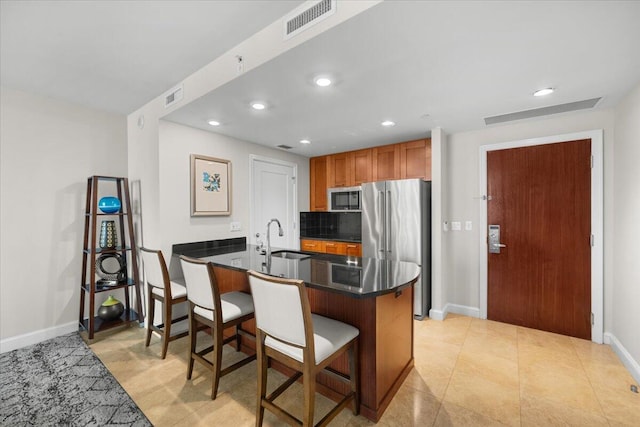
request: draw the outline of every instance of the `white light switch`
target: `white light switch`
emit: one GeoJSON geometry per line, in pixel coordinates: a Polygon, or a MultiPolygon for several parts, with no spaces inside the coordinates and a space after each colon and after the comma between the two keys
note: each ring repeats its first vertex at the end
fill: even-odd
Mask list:
{"type": "Polygon", "coordinates": [[[230,231],[240,231],[241,229],[241,222],[231,222],[230,225],[230,231]]]}
{"type": "Polygon", "coordinates": [[[461,222],[459,221],[452,221],[451,224],[451,230],[454,231],[460,231],[461,229],[461,222]]]}
{"type": "Polygon", "coordinates": [[[472,221],[466,221],[465,224],[465,231],[471,231],[472,229],[472,221]]]}

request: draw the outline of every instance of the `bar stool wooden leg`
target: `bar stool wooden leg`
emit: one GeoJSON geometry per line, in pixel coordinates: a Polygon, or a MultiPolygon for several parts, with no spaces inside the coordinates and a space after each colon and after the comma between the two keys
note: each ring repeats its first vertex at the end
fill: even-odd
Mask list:
{"type": "Polygon", "coordinates": [[[192,309],[191,308],[189,315],[189,337],[190,341],[189,352],[189,362],[187,374],[187,379],[191,379],[192,374],[194,365],[194,354],[196,350],[196,337],[198,331],[196,321],[191,313],[192,309]]]}
{"type": "Polygon", "coordinates": [[[240,332],[240,325],[236,325],[235,329],[236,335],[236,350],[237,352],[241,351],[242,338],[240,332]]]}
{"type": "Polygon", "coordinates": [[[358,346],[358,340],[356,340],[348,351],[349,364],[350,376],[350,381],[351,389],[354,394],[353,407],[353,415],[359,415],[360,397],[359,377],[358,346]]]}
{"type": "Polygon", "coordinates": [[[152,328],[154,319],[155,309],[155,301],[152,295],[152,290],[149,286],[148,290],[148,319],[147,332],[145,345],[147,348],[150,344],[150,341],[152,333],[152,328]]]}
{"type": "Polygon", "coordinates": [[[211,398],[214,399],[216,398],[220,378],[222,357],[222,351],[223,343],[222,332],[221,328],[217,324],[213,331],[214,337],[214,348],[213,350],[215,354],[213,364],[213,374],[212,389],[211,398]]]}
{"type": "Polygon", "coordinates": [[[265,336],[258,330],[256,330],[256,346],[258,370],[257,387],[258,391],[257,406],[256,427],[262,426],[264,415],[264,407],[261,403],[266,396],[267,380],[267,373],[268,365],[264,351],[264,344],[265,336]]]}
{"type": "Polygon", "coordinates": [[[311,369],[311,365],[307,363],[304,366],[303,371],[304,403],[305,407],[303,415],[303,426],[314,426],[315,393],[316,383],[315,372],[311,369]]]}
{"type": "Polygon", "coordinates": [[[161,358],[165,359],[171,335],[172,315],[172,304],[165,299],[163,302],[164,308],[164,328],[162,336],[162,354],[161,358]]]}

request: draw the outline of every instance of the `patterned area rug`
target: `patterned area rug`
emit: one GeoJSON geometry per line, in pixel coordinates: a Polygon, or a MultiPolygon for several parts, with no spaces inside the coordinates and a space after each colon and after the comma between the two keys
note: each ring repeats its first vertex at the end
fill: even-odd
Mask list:
{"type": "Polygon", "coordinates": [[[125,391],[77,333],[73,333],[0,355],[0,426],[152,426],[150,422],[125,391]]]}

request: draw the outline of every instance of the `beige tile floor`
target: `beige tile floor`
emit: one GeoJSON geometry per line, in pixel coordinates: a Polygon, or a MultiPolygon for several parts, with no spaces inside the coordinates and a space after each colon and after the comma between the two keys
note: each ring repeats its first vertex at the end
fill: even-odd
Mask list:
{"type": "MultiPolygon", "coordinates": [[[[629,391],[633,380],[609,346],[545,332],[451,314],[444,322],[429,320],[415,322],[415,366],[378,424],[384,426],[484,426],[503,425],[526,426],[640,426],[640,395],[629,391]]],[[[255,362],[222,378],[217,400],[209,400],[211,374],[196,363],[192,381],[186,381],[187,338],[171,342],[166,360],[160,360],[160,340],[155,336],[150,347],[144,348],[144,329],[131,328],[92,344],[93,349],[155,426],[253,426],[255,422],[255,362]]],[[[282,404],[294,413],[300,413],[302,388],[297,384],[280,398],[282,404]]],[[[355,417],[346,409],[331,424],[337,426],[365,426],[374,424],[362,417],[355,417]]],[[[331,402],[318,395],[316,421],[323,417],[331,402]]],[[[267,411],[265,425],[278,426],[283,424],[267,411]]],[[[270,386],[282,380],[284,376],[270,370],[270,386]]],[[[225,349],[225,365],[237,356],[233,350],[225,349]]]]}

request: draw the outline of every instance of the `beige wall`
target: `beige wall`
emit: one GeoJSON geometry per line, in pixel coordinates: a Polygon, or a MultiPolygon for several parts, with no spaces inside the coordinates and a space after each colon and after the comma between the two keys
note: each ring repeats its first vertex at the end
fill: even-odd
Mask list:
{"type": "Polygon", "coordinates": [[[251,191],[250,186],[250,167],[249,156],[253,154],[298,164],[298,209],[304,211],[309,209],[309,162],[308,158],[225,136],[169,122],[161,121],[160,126],[159,180],[162,239],[162,247],[167,256],[171,253],[171,245],[178,243],[239,237],[246,237],[249,243],[250,215],[249,208],[251,191]],[[190,157],[192,153],[230,160],[232,167],[232,216],[204,217],[190,217],[190,157]],[[241,222],[242,230],[238,232],[231,232],[229,228],[231,220],[241,222]]]}
{"type": "Polygon", "coordinates": [[[3,352],[24,343],[13,338],[32,333],[31,341],[35,342],[77,329],[86,195],[86,181],[89,175],[127,176],[126,116],[115,115],[13,90],[3,87],[0,93],[1,193],[0,312],[0,341],[3,352]]]}
{"type": "Polygon", "coordinates": [[[481,146],[499,143],[599,129],[604,129],[604,232],[605,236],[604,297],[605,302],[604,315],[605,332],[611,329],[612,321],[612,283],[613,259],[612,255],[613,229],[613,157],[614,135],[614,113],[610,110],[602,111],[577,112],[534,121],[527,121],[491,127],[480,130],[449,135],[447,143],[447,175],[448,189],[445,209],[449,216],[448,221],[461,221],[464,229],[464,221],[473,221],[473,231],[450,231],[444,234],[444,238],[447,242],[443,268],[446,269],[448,302],[465,308],[479,309],[480,278],[480,232],[478,228],[481,208],[485,205],[480,199],[479,176],[479,154],[481,146]]]}
{"type": "Polygon", "coordinates": [[[640,121],[640,84],[615,109],[615,123],[616,141],[614,151],[613,191],[614,195],[613,218],[613,285],[612,306],[614,307],[611,331],[614,339],[623,345],[635,362],[635,367],[628,366],[635,374],[636,380],[640,382],[640,311],[638,307],[640,300],[640,121]]]}

